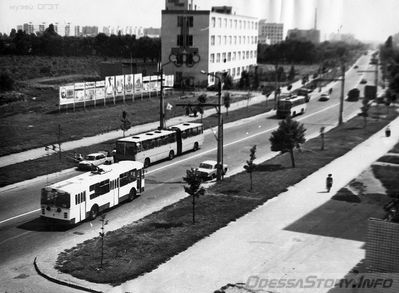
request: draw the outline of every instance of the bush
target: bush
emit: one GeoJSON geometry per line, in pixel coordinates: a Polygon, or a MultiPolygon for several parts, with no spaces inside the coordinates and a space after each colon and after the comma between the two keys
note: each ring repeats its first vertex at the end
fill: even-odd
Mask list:
{"type": "Polygon", "coordinates": [[[6,73],[1,73],[0,76],[0,91],[9,91],[13,89],[14,85],[14,80],[6,73]]]}
{"type": "Polygon", "coordinates": [[[51,69],[50,66],[44,66],[40,68],[40,73],[45,74],[50,74],[51,69]]]}

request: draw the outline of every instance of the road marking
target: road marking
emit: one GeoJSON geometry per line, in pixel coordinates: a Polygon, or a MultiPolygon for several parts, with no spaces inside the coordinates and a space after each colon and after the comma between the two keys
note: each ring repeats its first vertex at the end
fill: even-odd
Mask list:
{"type": "Polygon", "coordinates": [[[4,244],[4,243],[14,239],[16,239],[27,234],[32,233],[32,231],[27,231],[23,233],[9,238],[4,240],[1,242],[0,241],[0,245],[4,244]]]}
{"type": "MultiPolygon", "coordinates": [[[[203,155],[217,150],[217,148],[216,147],[209,150],[188,157],[161,167],[150,171],[146,172],[147,175],[157,172],[166,168],[169,167],[173,166],[182,162],[184,162],[193,158],[199,157],[203,155]]],[[[267,129],[235,141],[223,145],[223,147],[227,147],[232,145],[252,138],[266,133],[278,128],[278,126],[275,126],[275,127],[267,129]]],[[[296,120],[300,121],[304,119],[308,118],[325,111],[338,105],[340,104],[338,103],[337,103],[330,106],[308,115],[302,117],[296,120]]],[[[40,211],[40,209],[37,209],[23,214],[12,217],[11,218],[0,221],[0,224],[4,223],[17,218],[36,212],[40,211]]]]}
{"type": "Polygon", "coordinates": [[[35,210],[21,214],[7,219],[0,221],[0,224],[4,223],[17,218],[22,217],[29,214],[40,211],[40,209],[37,209],[35,210]]]}

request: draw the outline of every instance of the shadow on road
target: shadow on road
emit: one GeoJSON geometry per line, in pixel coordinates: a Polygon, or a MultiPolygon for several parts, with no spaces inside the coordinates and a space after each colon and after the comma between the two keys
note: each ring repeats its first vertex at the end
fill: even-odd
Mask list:
{"type": "Polygon", "coordinates": [[[17,227],[17,228],[30,231],[43,232],[64,232],[71,229],[75,227],[75,225],[69,225],[54,223],[41,218],[37,218],[22,224],[17,227]]]}

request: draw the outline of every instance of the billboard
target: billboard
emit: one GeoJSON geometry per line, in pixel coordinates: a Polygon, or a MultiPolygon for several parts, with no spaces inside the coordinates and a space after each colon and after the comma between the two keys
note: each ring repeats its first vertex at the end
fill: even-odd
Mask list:
{"type": "Polygon", "coordinates": [[[104,99],[105,97],[105,89],[104,91],[105,85],[105,81],[103,80],[101,81],[96,81],[95,84],[95,99],[104,99]]]}
{"type": "Polygon", "coordinates": [[[74,86],[72,85],[67,85],[65,86],[61,86],[59,89],[59,104],[61,105],[74,103],[74,96],[75,98],[74,90],[74,86]]]}
{"type": "Polygon", "coordinates": [[[84,101],[92,101],[96,99],[95,94],[96,88],[95,90],[96,84],[95,82],[85,82],[84,101]]]}
{"type": "Polygon", "coordinates": [[[134,92],[141,92],[143,89],[143,85],[142,74],[135,74],[134,77],[134,92]]]}
{"type": "Polygon", "coordinates": [[[83,82],[81,83],[75,83],[74,86],[74,91],[75,95],[74,100],[75,104],[77,102],[83,102],[85,97],[85,83],[83,82]]]}
{"type": "Polygon", "coordinates": [[[105,93],[107,98],[114,97],[115,85],[115,76],[108,76],[106,77],[105,78],[105,93]]]}
{"type": "Polygon", "coordinates": [[[115,76],[116,87],[115,88],[115,96],[123,96],[124,94],[124,75],[117,75],[119,76],[115,76]]]}
{"type": "Polygon", "coordinates": [[[124,76],[125,78],[124,85],[125,83],[125,94],[128,95],[132,94],[133,92],[133,86],[134,76],[133,74],[129,74],[124,76]]]}

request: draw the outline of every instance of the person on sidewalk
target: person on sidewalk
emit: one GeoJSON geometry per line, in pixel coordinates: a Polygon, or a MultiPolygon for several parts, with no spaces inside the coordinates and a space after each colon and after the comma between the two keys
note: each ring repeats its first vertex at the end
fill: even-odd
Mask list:
{"type": "Polygon", "coordinates": [[[332,188],[333,181],[332,174],[328,174],[327,178],[326,179],[326,186],[327,192],[330,192],[331,186],[332,188]]]}

